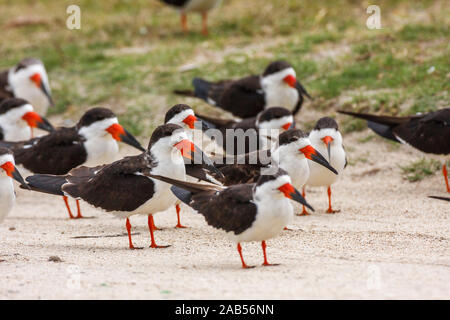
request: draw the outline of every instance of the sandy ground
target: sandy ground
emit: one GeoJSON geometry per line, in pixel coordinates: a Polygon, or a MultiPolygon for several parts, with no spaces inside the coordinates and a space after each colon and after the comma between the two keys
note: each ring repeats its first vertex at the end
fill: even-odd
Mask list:
{"type": "Polygon", "coordinates": [[[281,265],[261,268],[262,252],[259,243],[243,244],[246,262],[259,267],[242,271],[235,246],[206,224],[202,216],[190,212],[184,207],[182,219],[189,229],[175,229],[176,218],[175,209],[156,215],[156,224],[164,229],[156,233],[157,244],[172,244],[168,249],[151,249],[146,217],[132,217],[135,246],[145,246],[143,250],[127,250],[127,237],[103,237],[125,233],[125,222],[82,204],[84,214],[93,219],[69,220],[61,198],[18,190],[18,199],[15,209],[0,227],[0,299],[222,299],[325,299],[370,299],[450,299],[450,252],[449,203],[428,199],[425,195],[445,195],[442,175],[438,174],[417,183],[409,183],[402,179],[398,165],[421,158],[420,154],[406,147],[394,148],[378,139],[363,144],[356,142],[358,138],[367,136],[368,132],[345,135],[350,160],[356,163],[348,168],[333,189],[334,206],[342,211],[334,215],[325,214],[327,199],[324,189],[309,190],[307,198],[316,209],[316,213],[306,217],[295,217],[292,230],[283,232],[278,238],[268,241],[269,261],[281,265]],[[50,256],[58,256],[62,262],[48,262],[50,256]],[[78,236],[103,236],[96,238],[73,238],[78,236]],[[367,162],[357,161],[361,158],[368,158],[367,162]]]}

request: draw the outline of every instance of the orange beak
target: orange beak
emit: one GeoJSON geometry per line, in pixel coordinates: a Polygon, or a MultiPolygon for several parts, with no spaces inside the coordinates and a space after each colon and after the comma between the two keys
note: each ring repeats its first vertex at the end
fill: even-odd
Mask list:
{"type": "Polygon", "coordinates": [[[196,116],[190,115],[184,119],[183,122],[187,125],[188,125],[190,129],[194,129],[194,125],[197,120],[196,116]]]}
{"type": "Polygon", "coordinates": [[[309,208],[313,211],[315,210],[309,205],[301,194],[295,188],[292,184],[288,183],[286,183],[277,189],[281,192],[288,198],[300,203],[305,206],[309,208]]]}
{"type": "Polygon", "coordinates": [[[132,146],[139,150],[144,152],[145,150],[136,139],[136,138],[124,129],[121,125],[116,123],[107,128],[106,131],[111,134],[111,135],[115,140],[120,141],[127,144],[132,146]]]}
{"type": "Polygon", "coordinates": [[[308,145],[305,147],[298,150],[304,154],[306,158],[319,164],[325,167],[331,171],[336,174],[338,174],[337,172],[321,154],[310,145],[308,145]]]}
{"type": "Polygon", "coordinates": [[[35,83],[35,85],[39,88],[41,88],[41,77],[39,73],[36,73],[31,76],[30,75],[30,80],[35,83]]]}
{"type": "Polygon", "coordinates": [[[16,170],[14,164],[11,162],[7,162],[0,166],[0,168],[1,168],[5,171],[8,176],[12,178],[15,171],[16,170]]]}
{"type": "Polygon", "coordinates": [[[125,135],[125,131],[123,127],[119,124],[118,125],[117,123],[112,125],[105,130],[109,133],[110,133],[113,138],[114,139],[118,141],[122,141],[122,137],[121,136],[125,135]]]}
{"type": "Polygon", "coordinates": [[[283,81],[289,85],[290,87],[294,88],[296,87],[296,83],[297,81],[295,77],[291,75],[287,75],[284,79],[283,77],[283,81]]]}
{"type": "Polygon", "coordinates": [[[8,176],[14,179],[27,188],[29,188],[28,186],[21,175],[12,162],[7,162],[0,166],[0,168],[4,170],[8,176]]]}
{"type": "Polygon", "coordinates": [[[321,139],[327,146],[334,140],[333,138],[329,136],[325,136],[325,137],[321,139]]]}
{"type": "Polygon", "coordinates": [[[31,128],[35,128],[38,126],[38,122],[43,122],[41,117],[40,116],[40,115],[35,112],[28,112],[21,118],[26,121],[31,128]]]}
{"type": "Polygon", "coordinates": [[[284,124],[282,127],[284,130],[288,130],[291,126],[293,124],[289,122],[289,123],[284,124]]]}
{"type": "Polygon", "coordinates": [[[183,140],[173,145],[176,148],[181,152],[182,156],[188,159],[193,160],[192,155],[195,150],[195,147],[194,143],[187,139],[183,139],[183,140]]]}

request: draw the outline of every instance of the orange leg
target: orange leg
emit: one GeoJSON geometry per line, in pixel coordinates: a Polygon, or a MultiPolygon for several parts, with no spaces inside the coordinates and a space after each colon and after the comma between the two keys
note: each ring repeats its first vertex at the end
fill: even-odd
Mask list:
{"type": "MultiPolygon", "coordinates": [[[[297,215],[301,216],[305,216],[310,214],[307,211],[305,206],[303,204],[302,207],[302,213],[297,215]]],[[[302,194],[303,198],[305,198],[306,194],[305,188],[303,185],[302,194]]]]}
{"type": "Polygon", "coordinates": [[[327,211],[326,212],[326,213],[330,213],[331,214],[339,212],[339,210],[334,210],[332,209],[331,200],[331,187],[329,186],[327,190],[328,197],[329,203],[329,207],[327,211]]]}
{"type": "Polygon", "coordinates": [[[450,188],[448,178],[448,174],[445,162],[443,165],[442,173],[443,172],[444,177],[447,189],[447,192],[450,193],[450,188]]]}
{"type": "Polygon", "coordinates": [[[202,33],[204,36],[208,36],[209,32],[208,31],[207,20],[208,16],[207,12],[203,12],[202,15],[202,33]]]}
{"type": "Polygon", "coordinates": [[[77,219],[82,218],[84,217],[82,216],[81,212],[79,200],[76,200],[77,210],[77,217],[76,217],[77,219]]]}
{"type": "Polygon", "coordinates": [[[183,31],[186,33],[190,30],[188,30],[187,21],[187,15],[184,13],[182,13],[181,16],[181,23],[183,31]]]}
{"type": "Polygon", "coordinates": [[[151,243],[150,247],[153,248],[166,248],[170,246],[166,245],[168,246],[160,246],[156,244],[154,237],[152,225],[154,225],[153,217],[151,213],[149,216],[148,214],[148,224],[150,232],[151,239],[151,243]]]}
{"type": "Polygon", "coordinates": [[[153,217],[152,218],[150,224],[151,222],[151,226],[148,227],[150,228],[154,231],[162,230],[159,228],[155,226],[157,225],[155,225],[153,217]]]}
{"type": "Polygon", "coordinates": [[[139,248],[135,248],[132,242],[131,233],[131,225],[128,217],[126,220],[126,227],[128,235],[129,241],[129,249],[134,250],[134,249],[138,249],[139,248]]]}
{"type": "Polygon", "coordinates": [[[180,214],[180,205],[178,204],[176,205],[177,219],[177,223],[176,228],[188,228],[185,226],[181,225],[180,214]]]}
{"type": "Polygon", "coordinates": [[[63,199],[66,206],[67,210],[69,214],[70,219],[74,219],[74,217],[71,211],[70,207],[68,203],[68,198],[67,196],[63,196],[63,199]]]}
{"type": "Polygon", "coordinates": [[[262,265],[265,266],[273,266],[278,264],[272,264],[268,263],[267,259],[266,250],[266,242],[264,241],[261,242],[263,251],[264,261],[262,265]]]}
{"type": "Polygon", "coordinates": [[[239,253],[241,260],[242,264],[242,268],[246,269],[255,267],[253,266],[249,266],[245,263],[242,253],[242,248],[239,242],[237,245],[237,249],[239,253]]]}

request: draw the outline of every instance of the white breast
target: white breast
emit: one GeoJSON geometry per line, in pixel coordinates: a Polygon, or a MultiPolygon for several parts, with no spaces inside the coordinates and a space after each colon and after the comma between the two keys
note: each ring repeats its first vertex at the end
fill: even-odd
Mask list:
{"type": "Polygon", "coordinates": [[[15,196],[13,184],[11,178],[7,177],[0,177],[0,223],[3,222],[6,217],[12,209],[15,201],[15,196]]]}
{"type": "Polygon", "coordinates": [[[119,148],[117,143],[109,134],[103,137],[91,138],[84,142],[84,147],[86,148],[88,156],[86,162],[82,165],[92,167],[105,164],[108,164],[120,159],[119,148]]]}
{"type": "MultiPolygon", "coordinates": [[[[346,159],[345,152],[342,146],[343,145],[331,146],[331,161],[329,161],[332,167],[338,171],[339,175],[336,175],[326,168],[310,160],[307,160],[310,168],[310,176],[306,184],[310,186],[329,186],[336,182],[339,176],[343,171],[345,164],[346,159]]],[[[326,145],[323,142],[318,144],[313,144],[313,147],[320,153],[328,160],[328,153],[326,145]]]]}
{"type": "Polygon", "coordinates": [[[237,235],[232,232],[228,232],[227,235],[232,241],[239,242],[262,241],[272,238],[280,234],[283,230],[293,219],[293,208],[289,199],[283,197],[275,200],[273,197],[266,197],[261,199],[256,203],[258,212],[257,216],[251,227],[242,233],[237,235]]]}

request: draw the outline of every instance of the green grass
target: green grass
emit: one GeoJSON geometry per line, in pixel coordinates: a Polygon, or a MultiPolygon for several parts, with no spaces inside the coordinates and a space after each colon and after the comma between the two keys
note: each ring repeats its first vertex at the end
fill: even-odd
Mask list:
{"type": "MultiPolygon", "coordinates": [[[[300,80],[315,100],[301,112],[312,108],[324,111],[341,108],[397,114],[407,114],[432,110],[442,106],[448,106],[450,86],[448,79],[450,72],[449,23],[450,9],[445,1],[380,1],[383,30],[369,30],[364,26],[367,16],[364,5],[350,0],[308,2],[300,0],[279,1],[275,0],[226,0],[221,8],[211,14],[209,38],[200,35],[201,21],[197,14],[189,15],[190,34],[184,35],[180,30],[178,13],[156,0],[112,0],[107,2],[82,0],[76,2],[82,10],[82,30],[69,30],[65,27],[66,7],[73,2],[69,0],[57,1],[0,0],[0,24],[4,25],[0,47],[0,68],[7,68],[25,56],[36,56],[43,60],[48,70],[56,106],[49,112],[77,118],[85,109],[94,106],[107,106],[116,111],[132,133],[148,137],[156,125],[162,122],[165,110],[175,103],[188,102],[196,109],[203,111],[209,108],[204,102],[172,95],[174,89],[190,87],[191,78],[199,76],[214,80],[239,77],[252,73],[260,73],[271,60],[286,59],[296,68],[300,80]],[[13,24],[18,19],[40,19],[41,23],[19,26],[13,24]],[[192,69],[181,72],[180,67],[187,64],[193,65],[192,69]],[[349,97],[351,102],[339,106],[340,99],[349,97]]],[[[342,124],[346,133],[365,128],[362,122],[348,120],[342,124]]]]}
{"type": "Polygon", "coordinates": [[[409,181],[412,182],[420,181],[421,180],[428,176],[434,175],[436,171],[437,171],[441,168],[442,164],[435,160],[422,158],[422,159],[411,163],[405,166],[400,166],[404,178],[409,181]]]}

